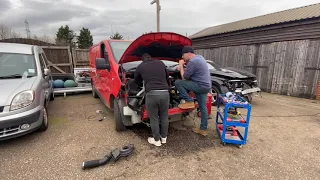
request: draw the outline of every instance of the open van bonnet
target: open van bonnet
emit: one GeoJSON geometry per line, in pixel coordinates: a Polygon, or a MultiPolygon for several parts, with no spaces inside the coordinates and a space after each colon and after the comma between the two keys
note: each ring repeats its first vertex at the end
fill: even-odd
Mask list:
{"type": "Polygon", "coordinates": [[[184,46],[192,46],[192,41],[188,38],[184,36],[175,33],[169,32],[160,32],[158,33],[151,33],[145,34],[141,36],[131,43],[124,53],[119,61],[119,64],[136,61],[140,61],[142,59],[142,55],[146,53],[150,54],[153,59],[157,59],[173,61],[178,62],[182,57],[182,50],[184,46]]]}

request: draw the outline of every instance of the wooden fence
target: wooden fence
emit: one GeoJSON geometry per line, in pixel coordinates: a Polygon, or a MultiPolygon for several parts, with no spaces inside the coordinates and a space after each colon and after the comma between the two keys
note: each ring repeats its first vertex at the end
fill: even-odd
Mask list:
{"type": "Polygon", "coordinates": [[[72,51],[73,59],[73,63],[75,68],[84,68],[89,67],[89,49],[73,49],[72,51]]]}
{"type": "Polygon", "coordinates": [[[320,76],[320,40],[300,40],[298,41],[293,41],[277,42],[268,44],[248,45],[224,47],[209,49],[197,49],[196,52],[202,55],[207,59],[211,60],[224,67],[233,67],[249,71],[257,75],[258,82],[260,87],[263,91],[280,94],[309,98],[316,98],[317,86],[320,76]]]}
{"type": "Polygon", "coordinates": [[[42,46],[42,47],[45,52],[46,56],[48,60],[48,64],[52,73],[72,73],[73,71],[73,66],[71,52],[69,47],[65,46],[42,46]]]}
{"type": "Polygon", "coordinates": [[[45,52],[47,57],[49,66],[52,73],[73,73],[73,68],[78,68],[89,67],[89,49],[75,49],[69,50],[71,49],[67,46],[41,46],[45,52]]]}

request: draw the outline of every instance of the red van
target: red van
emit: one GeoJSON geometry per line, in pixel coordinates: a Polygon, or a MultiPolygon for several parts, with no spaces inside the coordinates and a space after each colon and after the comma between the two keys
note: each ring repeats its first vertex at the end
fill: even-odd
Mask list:
{"type": "MultiPolygon", "coordinates": [[[[125,130],[127,126],[131,126],[137,123],[142,123],[149,124],[149,118],[144,103],[144,87],[140,87],[134,83],[133,79],[136,67],[142,62],[141,57],[143,53],[147,52],[155,59],[163,61],[167,67],[170,78],[170,102],[169,117],[180,114],[184,116],[195,109],[183,110],[177,107],[181,99],[174,85],[175,79],[181,79],[180,72],[177,70],[178,62],[181,58],[181,51],[183,47],[192,45],[191,40],[184,36],[170,32],[162,32],[160,33],[150,33],[142,35],[134,41],[120,40],[104,40],[90,48],[90,73],[92,85],[92,93],[95,98],[100,98],[106,106],[114,112],[115,124],[115,130],[120,131],[125,130]]],[[[209,92],[207,105],[209,116],[211,113],[212,95],[209,92]]]]}

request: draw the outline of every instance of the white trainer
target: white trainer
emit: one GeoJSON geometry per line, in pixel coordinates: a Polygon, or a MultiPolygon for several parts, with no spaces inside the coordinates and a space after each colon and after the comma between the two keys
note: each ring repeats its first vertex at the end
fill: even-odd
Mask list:
{"type": "Polygon", "coordinates": [[[166,143],[167,137],[165,138],[161,138],[161,143],[164,144],[166,143]]]}
{"type": "Polygon", "coordinates": [[[152,137],[149,137],[148,140],[149,143],[159,147],[160,145],[161,147],[161,141],[160,140],[158,141],[154,141],[156,140],[152,137]]]}

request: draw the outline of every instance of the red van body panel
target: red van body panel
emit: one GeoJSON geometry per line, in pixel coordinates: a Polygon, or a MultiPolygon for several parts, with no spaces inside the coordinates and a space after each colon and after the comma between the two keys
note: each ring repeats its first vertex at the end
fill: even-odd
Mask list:
{"type": "Polygon", "coordinates": [[[106,105],[110,108],[112,108],[111,106],[112,102],[112,98],[117,97],[120,91],[121,87],[121,80],[119,77],[118,71],[119,69],[119,65],[116,61],[110,45],[110,42],[122,41],[120,40],[105,40],[103,41],[102,41],[98,44],[93,46],[90,50],[90,74],[92,78],[92,82],[105,104],[106,105]],[[96,67],[95,60],[97,58],[102,58],[101,53],[102,53],[101,48],[102,43],[103,44],[105,45],[105,49],[108,55],[111,67],[110,73],[106,70],[98,70],[94,67],[96,67]]]}

